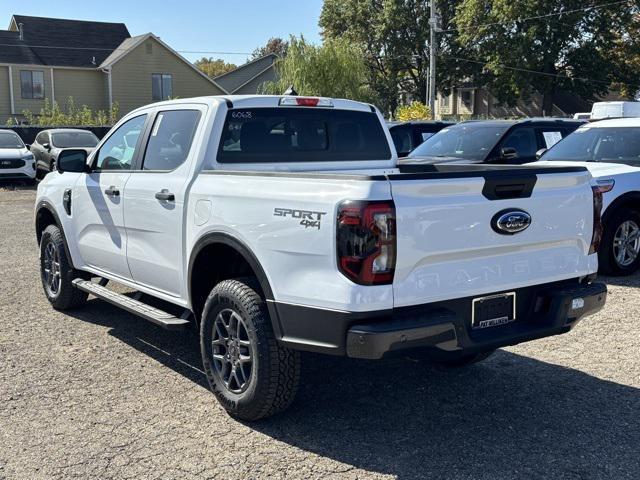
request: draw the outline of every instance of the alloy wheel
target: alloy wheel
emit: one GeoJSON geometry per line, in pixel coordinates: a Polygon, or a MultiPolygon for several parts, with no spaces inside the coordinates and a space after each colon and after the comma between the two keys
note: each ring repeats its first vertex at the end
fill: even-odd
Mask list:
{"type": "Polygon", "coordinates": [[[640,228],[636,222],[628,219],[619,226],[615,233],[613,241],[613,251],[616,262],[620,267],[627,267],[635,261],[640,251],[640,228]]]}
{"type": "Polygon", "coordinates": [[[234,393],[242,393],[247,389],[250,383],[252,368],[252,347],[247,328],[241,316],[232,309],[226,308],[219,312],[214,321],[212,347],[214,368],[227,389],[234,393]]]}
{"type": "Polygon", "coordinates": [[[44,253],[43,277],[45,286],[48,292],[51,297],[56,297],[60,291],[61,283],[60,258],[58,250],[53,242],[49,242],[46,246],[44,253]]]}

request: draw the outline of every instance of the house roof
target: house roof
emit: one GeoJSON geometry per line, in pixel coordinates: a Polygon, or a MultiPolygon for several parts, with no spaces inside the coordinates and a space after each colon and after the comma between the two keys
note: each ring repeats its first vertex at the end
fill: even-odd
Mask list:
{"type": "Polygon", "coordinates": [[[271,68],[279,57],[275,53],[271,53],[246,63],[231,71],[214,78],[215,82],[231,95],[245,85],[249,84],[252,80],[259,76],[271,68]]]}
{"type": "Polygon", "coordinates": [[[217,87],[224,93],[226,92],[216,81],[208,76],[158,37],[151,32],[145,34],[125,39],[99,66],[99,68],[109,68],[123,58],[134,49],[144,42],[145,40],[150,38],[154,40],[184,63],[198,74],[217,87]]]}
{"type": "Polygon", "coordinates": [[[124,23],[109,23],[14,15],[7,31],[0,31],[0,43],[4,44],[0,50],[0,62],[56,66],[83,67],[94,68],[101,64],[124,40],[131,37],[124,23]],[[23,41],[19,37],[19,27],[22,23],[24,35],[23,41]]]}

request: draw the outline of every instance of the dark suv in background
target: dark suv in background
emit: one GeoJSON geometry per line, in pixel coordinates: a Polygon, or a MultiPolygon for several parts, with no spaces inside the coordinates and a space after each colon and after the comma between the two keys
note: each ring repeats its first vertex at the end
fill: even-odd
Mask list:
{"type": "Polygon", "coordinates": [[[405,122],[388,122],[387,125],[390,131],[399,158],[400,157],[405,157],[419,145],[439,131],[448,126],[454,125],[454,122],[430,121],[407,121],[405,122]]]}
{"type": "Polygon", "coordinates": [[[402,163],[496,163],[521,164],[535,161],[537,152],[549,148],[585,123],[583,120],[543,118],[531,118],[520,120],[497,120],[467,121],[442,129],[411,152],[407,158],[403,159],[402,163]]]}

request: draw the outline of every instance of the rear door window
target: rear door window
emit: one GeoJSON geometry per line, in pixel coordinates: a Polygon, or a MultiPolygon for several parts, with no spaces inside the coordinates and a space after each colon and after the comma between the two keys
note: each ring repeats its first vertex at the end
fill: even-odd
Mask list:
{"type": "Polygon", "coordinates": [[[234,109],[228,112],[221,139],[217,158],[219,163],[253,163],[331,161],[376,160],[387,160],[391,158],[391,154],[385,133],[376,114],[372,112],[365,112],[342,110],[288,107],[274,108],[234,109]]]}

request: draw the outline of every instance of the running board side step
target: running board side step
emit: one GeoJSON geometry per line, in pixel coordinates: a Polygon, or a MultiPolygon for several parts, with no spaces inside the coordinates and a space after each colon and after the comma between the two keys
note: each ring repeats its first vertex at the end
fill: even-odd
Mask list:
{"type": "Polygon", "coordinates": [[[100,299],[108,302],[157,325],[168,330],[180,330],[190,323],[186,318],[178,318],[164,311],[148,305],[140,301],[115,292],[103,286],[88,280],[78,278],[73,280],[73,285],[80,290],[84,291],[91,294],[100,299]]]}

